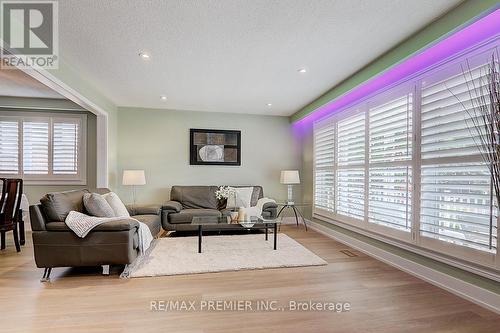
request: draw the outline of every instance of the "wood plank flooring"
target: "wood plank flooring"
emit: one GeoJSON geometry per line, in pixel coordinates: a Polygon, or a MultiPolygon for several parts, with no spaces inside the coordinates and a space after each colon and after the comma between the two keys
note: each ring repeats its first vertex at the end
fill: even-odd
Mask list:
{"type": "Polygon", "coordinates": [[[114,269],[111,276],[101,276],[99,269],[53,269],[51,283],[43,284],[39,282],[43,270],[35,268],[29,233],[21,254],[15,252],[11,233],[8,237],[7,249],[0,252],[0,332],[187,332],[191,333],[208,332],[385,332],[500,332],[500,316],[352,249],[311,230],[307,232],[294,226],[285,226],[281,230],[327,261],[328,266],[215,273],[165,277],[143,278],[124,280],[118,278],[119,269],[114,269]],[[275,301],[282,306],[291,301],[349,302],[351,309],[347,312],[337,313],[326,311],[256,311],[250,312],[228,311],[194,311],[186,312],[150,311],[150,303],[154,300],[192,300],[198,302],[202,300],[262,300],[275,301]]]}

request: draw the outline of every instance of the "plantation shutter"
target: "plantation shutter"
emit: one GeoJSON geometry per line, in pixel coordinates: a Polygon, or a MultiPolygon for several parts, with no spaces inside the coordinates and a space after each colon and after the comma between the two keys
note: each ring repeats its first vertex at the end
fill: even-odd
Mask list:
{"type": "Polygon", "coordinates": [[[0,120],[0,174],[4,174],[17,175],[19,172],[19,125],[18,121],[6,121],[0,120]]]}
{"type": "Polygon", "coordinates": [[[335,208],[335,201],[334,197],[335,193],[334,176],[334,154],[335,132],[335,127],[333,122],[328,120],[314,125],[314,167],[315,171],[314,176],[314,206],[319,209],[333,212],[335,208]]]}
{"type": "Polygon", "coordinates": [[[408,94],[398,98],[394,99],[381,105],[374,105],[369,107],[369,188],[368,221],[377,224],[406,231],[411,231],[411,171],[412,143],[412,94],[408,94]]]}
{"type": "Polygon", "coordinates": [[[78,153],[79,131],[79,122],[76,120],[72,121],[68,120],[54,120],[53,127],[53,174],[65,174],[74,175],[78,173],[78,153]]]}
{"type": "Polygon", "coordinates": [[[461,73],[450,75],[443,80],[428,84],[423,81],[422,90],[421,154],[422,158],[421,181],[421,212],[420,231],[422,236],[494,253],[497,245],[497,226],[496,209],[492,209],[491,190],[491,179],[487,167],[482,161],[474,140],[478,139],[476,132],[471,128],[470,116],[465,109],[471,109],[473,99],[485,93],[486,75],[488,71],[486,64],[471,69],[465,76],[461,73]],[[469,89],[475,88],[474,93],[470,94],[469,89]]]}
{"type": "Polygon", "coordinates": [[[361,113],[338,121],[337,129],[338,133],[337,154],[337,172],[336,176],[337,182],[337,203],[336,208],[337,214],[339,214],[362,220],[364,219],[364,178],[365,148],[365,114],[361,113]]]}
{"type": "Polygon", "coordinates": [[[23,173],[29,175],[47,175],[49,171],[49,122],[39,121],[23,121],[23,173]]]}
{"type": "Polygon", "coordinates": [[[471,110],[472,99],[482,95],[481,88],[485,88],[487,81],[486,75],[488,71],[487,64],[473,69],[465,76],[460,73],[430,85],[423,84],[422,91],[421,118],[421,153],[422,159],[477,155],[479,151],[475,145],[474,137],[478,138],[475,132],[469,130],[470,122],[470,117],[466,110],[471,110]],[[468,88],[476,87],[474,95],[470,96],[468,88]]]}

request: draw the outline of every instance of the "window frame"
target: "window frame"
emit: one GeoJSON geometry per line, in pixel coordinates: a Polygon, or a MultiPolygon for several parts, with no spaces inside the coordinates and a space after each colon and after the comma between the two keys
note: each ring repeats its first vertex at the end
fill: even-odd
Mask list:
{"type": "MultiPolygon", "coordinates": [[[[364,223],[341,216],[335,212],[324,211],[320,208],[315,207],[314,200],[312,209],[313,217],[331,223],[339,223],[351,229],[358,230],[384,238],[400,241],[425,251],[455,258],[461,261],[468,262],[500,270],[500,247],[498,243],[500,239],[500,226],[499,219],[497,219],[497,244],[496,252],[492,253],[439,240],[428,237],[422,236],[420,231],[421,191],[421,166],[436,164],[434,159],[421,159],[421,103],[422,82],[426,77],[434,75],[441,71],[446,72],[448,67],[456,66],[467,59],[471,59],[489,50],[495,50],[499,55],[500,51],[500,37],[496,37],[461,53],[447,60],[432,66],[423,71],[411,75],[397,83],[346,106],[329,116],[318,120],[314,124],[329,121],[335,122],[335,144],[337,144],[337,121],[352,116],[355,109],[365,112],[365,136],[367,144],[365,151],[366,155],[365,162],[365,219],[364,223]],[[409,163],[412,170],[411,226],[410,233],[404,231],[368,222],[369,190],[369,169],[370,165],[369,156],[369,105],[376,101],[383,99],[386,95],[397,97],[394,91],[409,89],[413,95],[412,126],[412,151],[409,163]]],[[[456,157],[437,158],[440,163],[448,162],[452,163],[483,162],[479,153],[475,155],[456,157]]],[[[337,166],[337,157],[335,152],[334,172],[336,176],[337,166]]],[[[314,134],[313,129],[313,158],[315,161],[314,134]]],[[[313,162],[313,181],[315,181],[315,162],[313,162]]],[[[313,201],[316,192],[313,184],[313,201]]],[[[337,189],[335,189],[335,198],[337,195],[337,189]]]]}
{"type": "Polygon", "coordinates": [[[50,112],[30,111],[19,112],[16,110],[2,109],[0,112],[0,120],[15,121],[18,123],[19,138],[18,145],[18,161],[19,165],[17,174],[1,174],[1,177],[22,178],[25,185],[87,185],[87,115],[83,113],[82,114],[59,112],[50,112]],[[48,122],[49,126],[48,159],[48,174],[24,174],[23,165],[24,160],[23,153],[23,121],[33,121],[48,122]],[[76,121],[79,125],[78,156],[78,164],[76,175],[62,174],[53,174],[53,138],[54,122],[65,121],[76,121]]]}

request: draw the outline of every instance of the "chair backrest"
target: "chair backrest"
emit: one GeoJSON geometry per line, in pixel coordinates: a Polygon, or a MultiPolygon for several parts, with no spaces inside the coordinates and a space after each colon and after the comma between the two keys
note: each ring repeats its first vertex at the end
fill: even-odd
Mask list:
{"type": "Polygon", "coordinates": [[[3,183],[2,190],[2,194],[0,200],[0,211],[2,218],[0,218],[0,225],[11,225],[17,222],[19,217],[19,213],[21,201],[23,190],[23,183],[22,179],[16,179],[0,178],[3,183]]]}

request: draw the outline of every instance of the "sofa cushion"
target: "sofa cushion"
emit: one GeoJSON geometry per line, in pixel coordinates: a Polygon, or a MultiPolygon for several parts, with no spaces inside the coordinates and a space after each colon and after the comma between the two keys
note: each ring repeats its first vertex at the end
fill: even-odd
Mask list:
{"type": "Polygon", "coordinates": [[[102,196],[108,203],[110,205],[114,212],[114,216],[119,217],[129,217],[130,215],[126,207],[121,200],[117,194],[113,192],[108,192],[110,193],[103,194],[102,196]]]}
{"type": "Polygon", "coordinates": [[[138,215],[130,216],[133,218],[147,225],[149,228],[154,238],[160,231],[161,229],[161,219],[160,215],[156,214],[156,215],[151,214],[147,214],[145,215],[138,215]]]}
{"type": "Polygon", "coordinates": [[[220,217],[221,213],[215,209],[185,209],[178,213],[172,213],[168,215],[169,221],[170,223],[175,224],[187,223],[191,223],[194,216],[215,216],[220,217]]]}
{"type": "MultiPolygon", "coordinates": [[[[104,223],[99,225],[92,229],[92,230],[89,234],[93,232],[102,231],[126,231],[130,230],[134,228],[138,228],[138,222],[132,219],[128,219],[124,218],[126,219],[117,220],[104,223]]],[[[46,230],[51,231],[56,231],[73,232],[66,224],[65,222],[51,222],[46,225],[46,230]]]]}
{"type": "MultiPolygon", "coordinates": [[[[134,228],[138,228],[139,225],[137,221],[140,221],[148,226],[153,236],[155,236],[159,233],[161,224],[159,215],[136,215],[129,218],[125,218],[118,220],[107,222],[99,225],[92,229],[92,230],[89,234],[93,232],[104,231],[125,231],[130,230],[134,228]]],[[[73,232],[66,224],[65,222],[53,222],[46,225],[46,230],[51,231],[73,232]]]]}
{"type": "Polygon", "coordinates": [[[217,210],[218,206],[218,200],[215,195],[218,188],[217,186],[173,186],[171,190],[171,196],[170,200],[177,201],[182,204],[183,208],[190,209],[195,208],[212,209],[217,210]]]}
{"type": "Polygon", "coordinates": [[[40,199],[42,206],[44,212],[49,222],[63,222],[69,213],[71,211],[84,212],[83,195],[90,192],[87,190],[74,190],[70,191],[49,193],[40,199]]]}
{"type": "Polygon", "coordinates": [[[254,187],[234,187],[235,193],[236,191],[235,196],[233,195],[228,198],[226,203],[226,207],[229,208],[240,207],[244,207],[246,208],[251,206],[252,196],[252,195],[254,191],[254,187]]]}
{"type": "Polygon", "coordinates": [[[98,217],[114,217],[115,215],[114,211],[108,203],[100,194],[96,193],[85,193],[83,197],[84,206],[86,210],[90,215],[98,217]]]}
{"type": "MultiPolygon", "coordinates": [[[[243,186],[239,185],[237,186],[232,186],[230,187],[240,188],[249,187],[253,187],[253,190],[251,198],[251,206],[255,206],[260,198],[263,198],[263,190],[262,186],[257,185],[255,186],[243,186]]],[[[227,207],[226,206],[225,201],[222,207],[223,208],[227,207]]]]}

